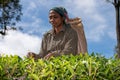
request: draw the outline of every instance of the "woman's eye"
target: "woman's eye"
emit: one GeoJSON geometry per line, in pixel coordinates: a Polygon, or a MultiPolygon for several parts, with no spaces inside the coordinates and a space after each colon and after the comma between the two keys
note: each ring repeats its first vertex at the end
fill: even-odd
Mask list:
{"type": "Polygon", "coordinates": [[[59,18],[56,16],[54,16],[54,18],[59,18]]]}

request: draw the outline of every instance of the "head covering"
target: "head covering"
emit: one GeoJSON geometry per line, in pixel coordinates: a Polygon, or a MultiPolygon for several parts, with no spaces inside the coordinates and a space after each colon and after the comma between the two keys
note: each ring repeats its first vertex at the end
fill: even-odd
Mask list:
{"type": "Polygon", "coordinates": [[[58,13],[58,14],[66,19],[68,19],[68,15],[67,10],[63,7],[53,7],[54,8],[50,9],[50,12],[52,10],[58,13]]]}

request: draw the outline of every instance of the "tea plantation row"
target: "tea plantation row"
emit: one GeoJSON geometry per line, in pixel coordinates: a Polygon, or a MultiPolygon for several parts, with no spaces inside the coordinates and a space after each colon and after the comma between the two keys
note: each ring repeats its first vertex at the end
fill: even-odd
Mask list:
{"type": "Polygon", "coordinates": [[[0,59],[0,80],[120,80],[120,60],[118,59],[112,58],[108,58],[108,59],[103,56],[102,56],[98,54],[93,54],[89,55],[85,54],[87,55],[75,55],[77,56],[70,55],[66,55],[58,57],[53,57],[47,60],[45,59],[41,59],[35,60],[32,58],[24,58],[24,59],[14,55],[15,56],[1,56],[0,59]]]}

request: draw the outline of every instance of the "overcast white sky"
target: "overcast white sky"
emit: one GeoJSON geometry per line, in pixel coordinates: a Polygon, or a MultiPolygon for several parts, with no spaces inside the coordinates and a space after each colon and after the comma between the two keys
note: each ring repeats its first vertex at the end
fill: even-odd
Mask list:
{"type": "Polygon", "coordinates": [[[48,21],[48,14],[50,9],[55,6],[62,6],[66,8],[70,18],[79,17],[81,18],[83,23],[88,45],[88,48],[89,54],[93,52],[97,53],[101,53],[103,55],[107,57],[109,57],[113,56],[115,52],[114,49],[114,48],[116,44],[116,40],[115,21],[115,12],[114,8],[112,4],[108,3],[104,0],[21,0],[21,3],[23,8],[22,10],[23,14],[21,22],[17,23],[17,27],[21,26],[23,29],[23,31],[8,31],[8,35],[4,37],[5,38],[0,37],[0,53],[9,54],[16,54],[21,56],[25,56],[26,55],[28,51],[30,51],[38,53],[40,48],[40,44],[42,39],[42,35],[51,28],[51,26],[48,21]]]}

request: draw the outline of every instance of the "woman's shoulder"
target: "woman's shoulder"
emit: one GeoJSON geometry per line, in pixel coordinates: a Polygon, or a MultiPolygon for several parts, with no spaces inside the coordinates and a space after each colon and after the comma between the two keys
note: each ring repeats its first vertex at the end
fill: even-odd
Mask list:
{"type": "Polygon", "coordinates": [[[43,34],[43,36],[47,36],[52,34],[53,32],[53,30],[52,29],[48,31],[43,34]]]}
{"type": "Polygon", "coordinates": [[[75,33],[76,35],[76,31],[72,28],[70,24],[66,24],[66,31],[73,34],[75,33]]]}

